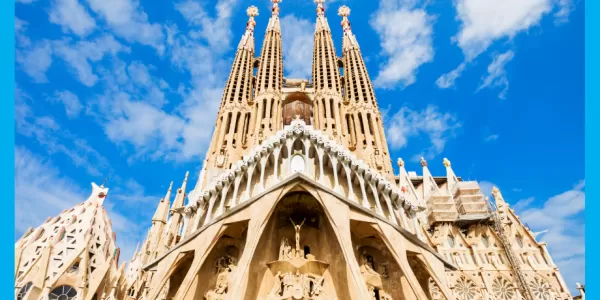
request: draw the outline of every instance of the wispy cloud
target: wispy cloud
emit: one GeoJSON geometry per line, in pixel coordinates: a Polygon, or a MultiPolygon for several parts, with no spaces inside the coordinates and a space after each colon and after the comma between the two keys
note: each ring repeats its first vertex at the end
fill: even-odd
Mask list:
{"type": "Polygon", "coordinates": [[[392,149],[399,149],[405,147],[408,143],[409,138],[424,135],[429,139],[431,146],[425,151],[424,155],[427,159],[431,159],[442,152],[448,140],[453,139],[456,135],[456,130],[462,125],[453,114],[446,112],[440,112],[436,106],[430,105],[421,111],[414,111],[407,107],[402,108],[387,120],[387,139],[392,149]]]}
{"type": "Polygon", "coordinates": [[[505,99],[508,90],[509,84],[505,67],[507,63],[511,61],[514,57],[514,52],[510,50],[500,54],[496,54],[493,60],[490,64],[487,69],[487,74],[482,80],[482,84],[478,87],[477,91],[487,88],[496,87],[503,87],[502,91],[499,93],[498,97],[501,99],[505,99]]]}
{"type": "Polygon", "coordinates": [[[74,118],[80,115],[81,110],[82,112],[83,107],[77,95],[72,92],[68,90],[64,90],[62,91],[56,91],[52,97],[49,97],[49,100],[53,102],[58,102],[63,104],[65,108],[66,114],[68,118],[74,118]]]}
{"type": "Polygon", "coordinates": [[[442,89],[453,87],[455,83],[456,79],[460,77],[466,66],[466,65],[465,61],[456,68],[448,73],[441,75],[436,81],[436,85],[440,88],[444,88],[442,89]]]}
{"type": "Polygon", "coordinates": [[[432,39],[434,18],[423,9],[414,7],[414,1],[406,1],[399,3],[395,1],[381,0],[379,8],[371,18],[370,23],[379,36],[384,61],[380,66],[379,71],[374,81],[376,87],[389,89],[402,88],[413,84],[416,80],[416,73],[420,66],[433,60],[434,52],[432,39]]]}
{"type": "Polygon", "coordinates": [[[64,32],[73,33],[79,36],[85,36],[91,33],[95,29],[96,25],[95,19],[91,17],[84,6],[80,4],[78,0],[54,0],[51,5],[49,21],[53,23],[60,25],[64,32]]]}
{"type": "Polygon", "coordinates": [[[101,16],[108,26],[115,34],[130,42],[135,42],[155,48],[158,53],[162,54],[164,50],[164,35],[162,27],[160,24],[149,22],[147,15],[139,5],[139,2],[134,0],[87,0],[89,7],[97,14],[101,16]]]}
{"type": "Polygon", "coordinates": [[[484,141],[486,142],[490,142],[495,141],[499,139],[499,135],[495,134],[492,134],[485,137],[484,141]]]}
{"type": "Polygon", "coordinates": [[[524,199],[520,201],[513,206],[521,219],[530,226],[533,231],[540,231],[547,230],[549,231],[541,236],[541,240],[548,242],[548,248],[555,262],[559,267],[564,278],[568,280],[572,292],[575,292],[574,285],[575,282],[585,282],[585,246],[585,227],[583,214],[585,207],[585,181],[582,180],[571,189],[551,197],[536,206],[531,204],[534,203],[533,198],[524,199]],[[582,245],[575,247],[572,245],[582,245]]]}
{"type": "Polygon", "coordinates": [[[282,37],[284,63],[286,75],[293,78],[310,78],[312,71],[312,66],[311,62],[313,58],[314,30],[314,23],[306,19],[299,18],[293,15],[287,15],[281,18],[282,37]]]}

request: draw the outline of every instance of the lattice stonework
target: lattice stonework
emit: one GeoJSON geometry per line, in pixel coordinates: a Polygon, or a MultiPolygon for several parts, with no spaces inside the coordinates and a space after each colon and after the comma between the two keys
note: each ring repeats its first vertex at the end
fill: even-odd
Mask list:
{"type": "Polygon", "coordinates": [[[492,293],[495,299],[504,300],[508,300],[517,299],[517,291],[514,285],[504,277],[499,276],[494,279],[492,286],[492,293]]]}
{"type": "Polygon", "coordinates": [[[445,296],[442,293],[439,287],[432,278],[429,278],[429,284],[428,282],[429,288],[429,292],[432,300],[447,300],[445,296]]]}
{"type": "Polygon", "coordinates": [[[483,299],[479,290],[476,284],[472,281],[463,276],[456,282],[454,289],[454,293],[457,300],[481,300],[483,299]]]}
{"type": "Polygon", "coordinates": [[[77,292],[73,287],[69,286],[59,286],[51,291],[49,295],[49,299],[52,300],[73,300],[77,297],[77,292]]]}
{"type": "Polygon", "coordinates": [[[550,285],[544,280],[538,277],[535,277],[534,280],[530,281],[529,286],[536,300],[555,300],[553,299],[552,298],[552,291],[550,285]]]}

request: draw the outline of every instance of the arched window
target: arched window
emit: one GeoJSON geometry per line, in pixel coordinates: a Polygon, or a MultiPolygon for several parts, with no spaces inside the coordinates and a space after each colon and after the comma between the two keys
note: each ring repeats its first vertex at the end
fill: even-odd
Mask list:
{"type": "Polygon", "coordinates": [[[65,286],[60,286],[52,290],[49,295],[49,300],[73,300],[77,297],[77,292],[74,288],[70,286],[64,285],[65,286]]]}
{"type": "Polygon", "coordinates": [[[25,299],[25,297],[32,286],[32,282],[29,282],[23,286],[20,290],[17,296],[17,300],[21,300],[25,299]]]}

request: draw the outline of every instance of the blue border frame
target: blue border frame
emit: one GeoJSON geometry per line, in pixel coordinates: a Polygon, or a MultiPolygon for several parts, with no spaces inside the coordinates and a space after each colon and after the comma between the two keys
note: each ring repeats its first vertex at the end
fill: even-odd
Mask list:
{"type": "Polygon", "coordinates": [[[0,62],[0,81],[2,93],[2,105],[0,121],[0,129],[2,133],[2,170],[1,174],[3,178],[0,182],[0,188],[3,192],[3,201],[0,201],[1,210],[5,212],[3,218],[0,218],[0,225],[5,233],[2,243],[8,243],[0,248],[6,262],[0,280],[1,287],[3,298],[8,295],[12,298],[14,294],[14,236],[15,232],[14,228],[15,224],[14,205],[15,194],[14,173],[15,168],[14,161],[14,147],[15,133],[14,110],[15,103],[14,100],[15,48],[15,36],[14,23],[15,0],[5,0],[0,2],[0,7],[3,17],[0,17],[0,32],[4,37],[0,53],[1,57],[0,62]]]}
{"type": "MultiPolygon", "coordinates": [[[[0,249],[5,258],[9,257],[8,265],[3,270],[0,281],[3,295],[12,295],[14,291],[14,227],[15,223],[14,206],[15,193],[14,177],[14,144],[15,132],[14,109],[15,40],[14,23],[15,0],[0,1],[0,10],[4,16],[0,18],[0,31],[4,37],[1,49],[0,70],[2,94],[3,98],[0,121],[0,128],[3,132],[2,162],[3,170],[2,175],[4,179],[0,181],[0,187],[3,192],[4,201],[0,201],[0,205],[5,214],[0,220],[0,225],[5,233],[4,242],[8,243],[0,249]]],[[[586,198],[592,201],[586,201],[586,248],[595,249],[595,245],[600,243],[593,239],[594,228],[599,228],[600,220],[595,214],[600,205],[597,201],[598,190],[595,184],[598,180],[595,167],[599,165],[600,142],[595,134],[600,127],[598,115],[598,103],[600,96],[600,77],[596,68],[600,62],[600,45],[597,28],[600,27],[600,21],[597,17],[600,13],[600,5],[598,0],[585,1],[584,7],[585,11],[585,87],[586,91],[585,126],[586,130],[585,153],[586,169],[585,173],[586,181],[586,198]]],[[[586,250],[586,286],[593,282],[599,266],[599,258],[586,250]]],[[[587,294],[590,299],[600,299],[600,292],[597,292],[594,284],[587,294]]],[[[579,291],[570,291],[576,296],[579,291]]]]}
{"type": "MultiPolygon", "coordinates": [[[[596,214],[600,205],[597,201],[598,189],[596,189],[598,180],[598,174],[595,167],[600,165],[598,157],[600,150],[598,146],[600,143],[597,138],[600,125],[598,118],[598,99],[600,95],[600,77],[598,73],[598,69],[600,49],[600,45],[597,28],[600,27],[600,21],[597,17],[600,12],[600,3],[596,0],[591,1],[585,1],[585,72],[585,95],[586,100],[585,115],[585,158],[586,166],[585,170],[586,184],[586,211],[585,215],[586,229],[586,249],[586,258],[585,275],[586,285],[594,281],[599,265],[599,258],[588,250],[595,249],[595,246],[600,243],[594,239],[594,229],[600,227],[600,219],[596,214]]],[[[590,299],[600,299],[600,292],[597,292],[597,286],[592,284],[592,289],[585,294],[590,299]]]]}

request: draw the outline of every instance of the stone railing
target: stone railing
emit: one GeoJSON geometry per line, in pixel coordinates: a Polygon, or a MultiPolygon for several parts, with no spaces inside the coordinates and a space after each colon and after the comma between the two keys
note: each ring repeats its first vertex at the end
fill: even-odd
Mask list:
{"type": "Polygon", "coordinates": [[[210,183],[200,192],[194,191],[190,193],[190,203],[185,207],[184,222],[192,222],[191,227],[183,232],[192,232],[239,205],[249,200],[297,173],[301,173],[307,177],[314,180],[343,198],[362,206],[373,213],[414,233],[416,224],[414,213],[425,209],[424,204],[411,202],[397,186],[365,163],[357,158],[349,151],[317,130],[313,129],[300,120],[296,120],[252,150],[230,169],[223,172],[217,179],[210,183]]]}

